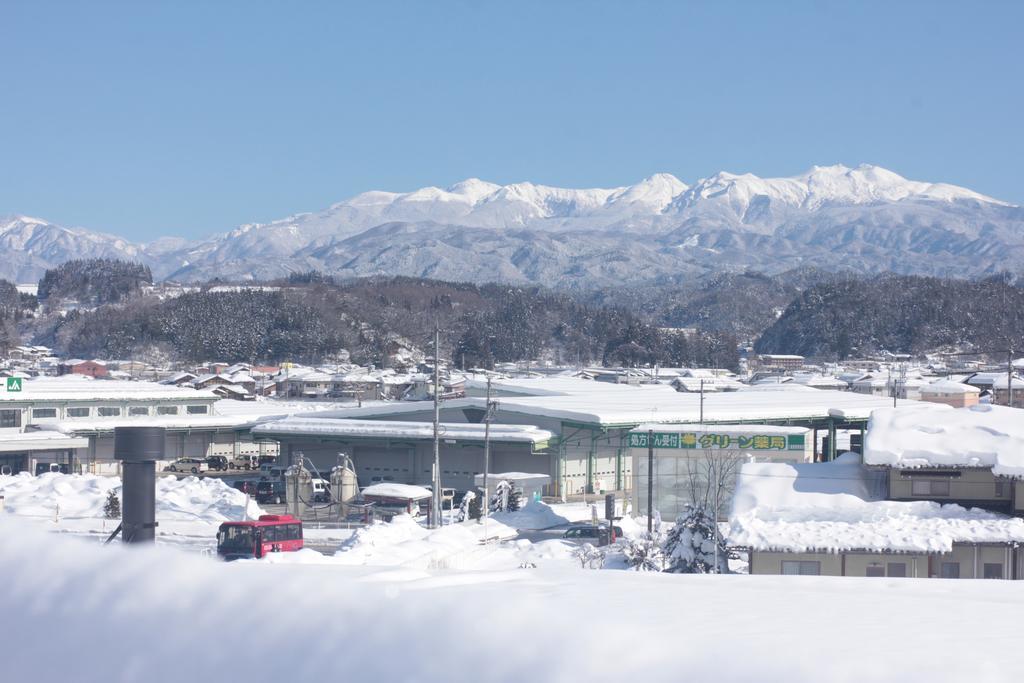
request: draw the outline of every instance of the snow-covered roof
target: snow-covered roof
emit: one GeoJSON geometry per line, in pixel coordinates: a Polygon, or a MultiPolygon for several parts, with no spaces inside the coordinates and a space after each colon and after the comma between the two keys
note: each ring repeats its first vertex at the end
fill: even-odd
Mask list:
{"type": "Polygon", "coordinates": [[[875,411],[871,416],[864,444],[864,458],[866,464],[908,468],[941,466],[980,467],[992,468],[996,475],[1024,477],[1024,410],[1002,406],[982,405],[959,408],[933,404],[931,409],[888,408],[875,411]]]}
{"type": "Polygon", "coordinates": [[[182,382],[180,381],[197,378],[195,374],[187,372],[178,372],[168,377],[167,377],[160,381],[161,384],[168,384],[182,382]]]}
{"type": "Polygon", "coordinates": [[[432,492],[426,488],[418,486],[398,483],[383,482],[368,486],[362,490],[363,496],[382,497],[412,500],[418,500],[432,497],[432,492]]]}
{"type": "MultiPolygon", "coordinates": [[[[262,436],[286,435],[305,436],[361,437],[385,437],[409,439],[433,439],[433,424],[428,422],[411,422],[364,420],[296,416],[261,424],[253,428],[253,433],[262,436]]],[[[536,444],[546,442],[555,436],[550,432],[530,425],[515,425],[491,424],[490,439],[495,442],[516,442],[536,444]]],[[[484,441],[485,424],[445,423],[441,425],[441,438],[447,440],[484,441]]]]}
{"type": "Polygon", "coordinates": [[[1024,378],[1013,376],[1010,378],[1006,372],[980,372],[971,376],[966,381],[973,385],[995,389],[1006,389],[1011,381],[1015,391],[1024,391],[1024,378]]]}
{"type": "Polygon", "coordinates": [[[980,394],[981,390],[977,387],[967,384],[943,379],[924,385],[920,389],[921,395],[940,394],[980,394]]]}
{"type": "Polygon", "coordinates": [[[214,391],[226,391],[233,394],[237,395],[248,396],[249,394],[248,390],[241,386],[233,384],[229,384],[225,385],[218,386],[214,391]]]}
{"type": "MultiPolygon", "coordinates": [[[[537,473],[511,472],[503,473],[488,473],[487,477],[490,484],[505,480],[514,483],[527,483],[533,486],[539,486],[551,483],[551,476],[547,474],[537,473]]],[[[483,486],[484,474],[480,473],[475,475],[474,482],[477,486],[483,486]]]]}
{"type": "Polygon", "coordinates": [[[83,437],[70,437],[60,433],[49,431],[29,431],[23,432],[17,429],[0,429],[0,452],[19,452],[49,450],[60,450],[82,448],[88,447],[89,443],[88,439],[83,437]]]}
{"type": "Polygon", "coordinates": [[[743,465],[738,476],[730,519],[729,543],[763,551],[786,551],[795,552],[855,550],[905,552],[950,552],[954,543],[1000,543],[1024,540],[1024,520],[977,509],[967,509],[957,505],[942,505],[933,501],[901,502],[880,500],[884,487],[879,473],[866,471],[855,454],[847,454],[830,463],[783,464],[779,463],[748,463],[743,465]]]}
{"type": "Polygon", "coordinates": [[[793,381],[796,383],[811,387],[822,388],[829,388],[844,389],[848,386],[847,382],[837,377],[820,375],[807,375],[803,376],[794,376],[793,381]]]}
{"type": "MultiPolygon", "coordinates": [[[[648,422],[667,423],[698,423],[701,417],[700,394],[682,393],[663,385],[627,386],[580,380],[589,387],[588,393],[556,394],[541,396],[499,396],[499,413],[516,413],[589,424],[614,425],[635,425],[648,422]]],[[[789,385],[794,389],[773,391],[767,386],[758,391],[751,390],[705,394],[703,416],[705,422],[728,423],[747,421],[832,418],[852,420],[866,420],[873,410],[892,405],[892,399],[861,394],[789,385]]],[[[401,401],[375,406],[334,411],[329,416],[351,418],[379,417],[428,410],[429,403],[420,401],[401,401]]],[[[480,396],[444,401],[444,409],[484,407],[485,399],[480,396]]],[[[920,402],[900,399],[897,405],[920,405],[920,402]]]]}
{"type": "MultiPolygon", "coordinates": [[[[603,382],[573,377],[563,377],[528,378],[492,378],[492,391],[507,394],[519,394],[529,396],[589,395],[596,392],[603,393],[627,392],[636,388],[629,385],[603,382]]],[[[486,376],[474,376],[467,378],[466,387],[474,389],[486,389],[486,376]]]]}
{"type": "Polygon", "coordinates": [[[200,402],[218,398],[212,392],[202,391],[143,381],[103,380],[74,375],[66,375],[58,377],[45,377],[35,378],[24,382],[21,392],[0,392],[0,402],[53,401],[75,400],[99,402],[104,401],[175,400],[200,402]]]}
{"type": "Polygon", "coordinates": [[[38,425],[39,429],[59,432],[63,434],[84,434],[113,431],[116,427],[135,426],[160,427],[170,430],[203,430],[236,429],[267,418],[255,415],[216,415],[141,416],[82,418],[46,422],[38,425]]]}

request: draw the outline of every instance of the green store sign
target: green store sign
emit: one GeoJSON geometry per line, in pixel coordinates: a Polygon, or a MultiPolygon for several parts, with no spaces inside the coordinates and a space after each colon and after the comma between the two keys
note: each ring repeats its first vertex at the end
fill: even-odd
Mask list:
{"type": "Polygon", "coordinates": [[[6,380],[6,390],[9,392],[18,392],[22,391],[22,378],[18,377],[7,377],[6,380]]]}
{"type": "MultiPolygon", "coordinates": [[[[704,432],[653,432],[653,448],[759,450],[768,451],[803,450],[805,446],[805,435],[736,434],[704,432]]],[[[629,447],[648,448],[648,432],[630,432],[629,437],[629,447]]]]}

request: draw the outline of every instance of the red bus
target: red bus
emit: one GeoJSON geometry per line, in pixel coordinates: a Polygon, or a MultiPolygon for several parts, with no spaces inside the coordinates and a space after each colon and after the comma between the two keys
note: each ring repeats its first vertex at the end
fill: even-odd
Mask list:
{"type": "Polygon", "coordinates": [[[303,546],[302,522],[291,515],[261,515],[257,521],[233,522],[222,523],[217,533],[217,554],[227,561],[244,558],[260,558],[270,552],[287,552],[300,550],[303,546]]]}

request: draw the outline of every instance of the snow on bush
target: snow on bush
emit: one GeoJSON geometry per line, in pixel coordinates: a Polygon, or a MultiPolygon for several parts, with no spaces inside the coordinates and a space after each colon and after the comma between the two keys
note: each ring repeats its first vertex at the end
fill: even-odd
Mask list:
{"type": "Polygon", "coordinates": [[[662,545],[664,540],[658,532],[649,533],[645,531],[638,536],[629,539],[623,548],[623,554],[627,566],[637,571],[661,571],[665,569],[665,557],[662,545]]]}
{"type": "MultiPolygon", "coordinates": [[[[107,501],[111,492],[122,498],[120,478],[89,474],[69,475],[58,473],[46,473],[39,476],[22,473],[14,476],[0,476],[0,495],[4,496],[5,511],[16,515],[70,518],[104,518],[107,501]]],[[[241,492],[226,485],[218,478],[187,477],[180,480],[174,477],[158,477],[156,481],[156,515],[158,519],[171,520],[217,522],[242,519],[247,497],[241,492]]],[[[263,511],[249,499],[249,517],[257,517],[263,511]]]]}
{"type": "Polygon", "coordinates": [[[605,551],[601,548],[596,547],[589,543],[585,543],[574,548],[572,552],[573,557],[579,562],[582,568],[599,569],[603,567],[606,556],[605,551]]]}

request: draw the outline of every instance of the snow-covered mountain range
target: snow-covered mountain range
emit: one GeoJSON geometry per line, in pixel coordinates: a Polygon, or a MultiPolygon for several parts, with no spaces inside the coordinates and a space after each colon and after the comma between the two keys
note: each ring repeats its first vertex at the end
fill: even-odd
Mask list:
{"type": "Polygon", "coordinates": [[[0,268],[0,276],[23,281],[38,278],[44,268],[68,259],[89,256],[111,256],[145,261],[159,278],[185,280],[270,278],[311,268],[343,276],[398,274],[460,280],[524,282],[569,286],[614,285],[751,267],[769,273],[807,265],[825,269],[974,276],[1006,270],[1019,274],[1024,268],[1024,209],[957,186],[908,180],[883,168],[867,165],[851,169],[840,165],[816,168],[795,177],[769,179],[723,172],[689,185],[668,174],[657,174],[631,186],[608,189],[566,189],[523,183],[502,186],[472,178],[446,188],[429,187],[406,193],[369,191],[319,212],[299,214],[266,224],[249,224],[195,243],[169,237],[147,245],[21,216],[0,220],[0,245],[9,256],[0,268]]]}

